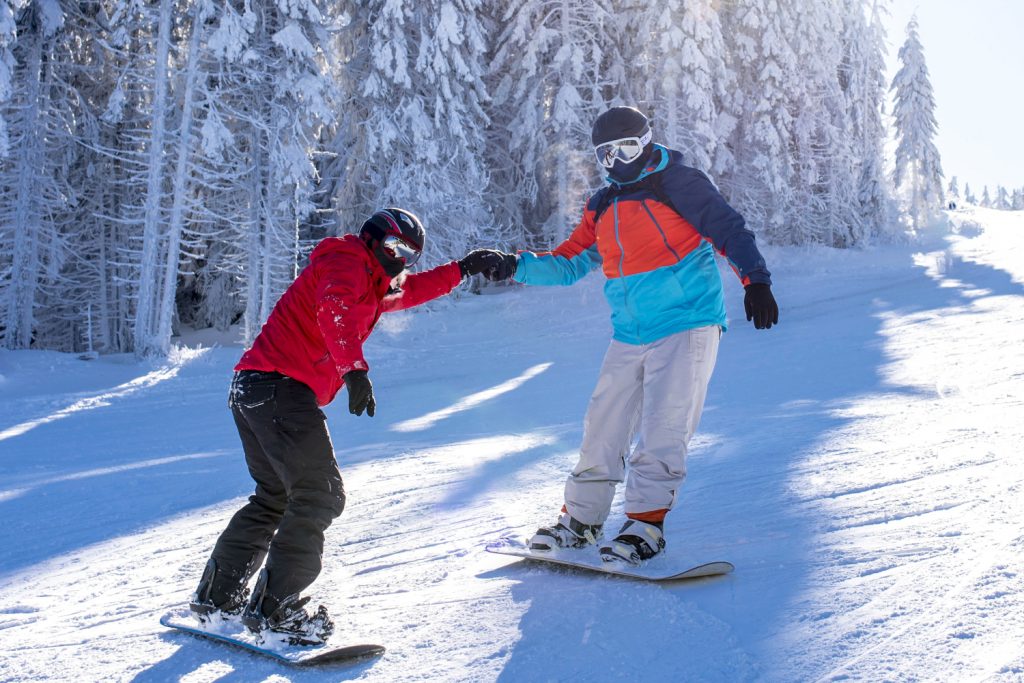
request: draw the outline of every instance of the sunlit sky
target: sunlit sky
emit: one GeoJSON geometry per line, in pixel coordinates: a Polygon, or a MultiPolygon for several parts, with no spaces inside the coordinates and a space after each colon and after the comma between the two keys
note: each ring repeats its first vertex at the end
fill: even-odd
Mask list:
{"type": "Polygon", "coordinates": [[[939,127],[937,139],[947,183],[951,175],[958,175],[961,192],[966,181],[979,198],[984,185],[988,185],[991,193],[999,183],[1008,188],[1024,187],[1024,77],[1024,0],[892,0],[888,39],[890,46],[890,82],[897,69],[897,52],[904,41],[906,24],[916,12],[919,24],[919,32],[936,99],[936,116],[939,127]]]}

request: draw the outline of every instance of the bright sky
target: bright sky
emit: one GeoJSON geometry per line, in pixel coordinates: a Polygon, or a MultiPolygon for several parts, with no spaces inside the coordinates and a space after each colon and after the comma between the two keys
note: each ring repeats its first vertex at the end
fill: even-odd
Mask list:
{"type": "Polygon", "coordinates": [[[966,181],[978,197],[986,183],[992,193],[1000,183],[1009,189],[1024,186],[1024,89],[1020,75],[1024,66],[1024,0],[892,0],[888,34],[890,49],[889,84],[897,69],[897,54],[905,39],[905,27],[916,11],[920,36],[936,99],[936,116],[939,127],[937,142],[948,186],[950,176],[958,176],[961,192],[966,181]]]}

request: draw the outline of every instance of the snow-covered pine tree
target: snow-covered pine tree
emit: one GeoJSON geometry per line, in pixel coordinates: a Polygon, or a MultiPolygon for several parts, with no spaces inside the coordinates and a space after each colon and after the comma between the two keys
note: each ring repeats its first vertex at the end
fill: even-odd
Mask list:
{"type": "Polygon", "coordinates": [[[959,201],[960,199],[960,195],[958,181],[958,176],[952,176],[947,189],[947,196],[954,200],[959,201]]]}
{"type": "Polygon", "coordinates": [[[112,157],[100,142],[98,116],[104,111],[118,78],[124,75],[122,69],[107,69],[108,59],[114,52],[110,40],[111,22],[103,3],[60,3],[61,26],[45,59],[52,76],[49,95],[60,125],[44,134],[50,143],[46,158],[35,162],[51,168],[55,188],[61,188],[62,198],[47,209],[51,221],[60,231],[61,258],[50,260],[51,268],[60,269],[39,292],[33,344],[43,348],[74,351],[93,349],[115,350],[114,340],[130,337],[130,312],[111,316],[110,281],[118,259],[105,257],[113,251],[102,228],[106,209],[101,202],[111,188],[110,175],[105,172],[112,157]],[[121,324],[126,336],[120,338],[113,332],[121,324]]]}
{"type": "Polygon", "coordinates": [[[822,135],[834,138],[826,112],[825,95],[828,89],[827,78],[838,71],[840,57],[831,50],[832,45],[825,42],[824,29],[828,25],[824,3],[811,3],[807,6],[793,2],[779,3],[778,12],[794,57],[792,70],[783,83],[786,105],[792,120],[789,144],[792,156],[791,201],[787,209],[788,216],[785,240],[792,243],[833,243],[829,233],[837,226],[825,216],[831,203],[820,187],[821,168],[818,157],[819,150],[825,152],[828,148],[820,139],[822,135]]]}
{"type": "Polygon", "coordinates": [[[916,14],[908,23],[906,40],[899,52],[901,67],[894,78],[891,89],[895,91],[894,121],[897,142],[894,183],[897,190],[902,189],[913,226],[918,228],[935,214],[941,206],[943,197],[941,159],[934,142],[937,126],[934,114],[935,102],[922,46],[918,33],[918,24],[916,14]]]}
{"type": "Polygon", "coordinates": [[[547,2],[540,0],[528,0],[518,3],[496,2],[503,30],[499,33],[491,66],[495,81],[490,112],[494,122],[489,159],[505,159],[495,192],[517,194],[523,206],[518,226],[525,237],[522,241],[535,248],[561,241],[578,222],[584,197],[600,182],[589,135],[594,119],[611,104],[633,104],[627,100],[633,93],[622,92],[623,76],[628,70],[622,61],[618,43],[620,28],[629,23],[629,16],[615,14],[609,0],[547,2]]]}
{"type": "Polygon", "coordinates": [[[59,71],[63,62],[62,37],[64,15],[57,0],[39,0],[22,6],[16,16],[18,41],[9,47],[13,62],[7,62],[4,69],[14,66],[6,103],[0,116],[5,122],[7,156],[0,159],[0,241],[0,325],[3,345],[9,348],[28,348],[36,342],[60,348],[63,343],[54,339],[39,340],[37,310],[41,309],[47,293],[53,296],[65,257],[65,233],[68,206],[76,194],[68,182],[68,155],[74,153],[74,142],[67,133],[74,125],[70,104],[74,102],[59,71]]]}
{"type": "Polygon", "coordinates": [[[794,204],[791,210],[791,241],[803,243],[816,242],[839,247],[851,246],[862,239],[866,231],[858,211],[857,182],[858,160],[853,151],[853,124],[842,76],[847,51],[844,38],[846,18],[840,11],[841,3],[795,2],[785,6],[792,32],[789,39],[796,55],[798,72],[790,79],[788,100],[793,120],[794,181],[794,204]]]}
{"type": "Polygon", "coordinates": [[[175,12],[175,0],[160,0],[156,17],[157,26],[152,61],[151,125],[147,142],[146,189],[143,201],[142,234],[142,248],[139,264],[139,279],[134,331],[134,349],[137,355],[165,354],[169,346],[169,334],[166,345],[160,337],[159,324],[163,311],[174,304],[163,299],[164,289],[160,285],[164,272],[160,263],[168,258],[177,258],[179,243],[170,241],[166,231],[167,215],[164,203],[166,194],[168,137],[167,126],[170,109],[170,67],[171,33],[175,12]]]}
{"type": "Polygon", "coordinates": [[[988,208],[992,208],[993,204],[991,196],[987,184],[983,188],[983,192],[980,204],[983,207],[988,208]]]}
{"type": "Polygon", "coordinates": [[[353,9],[353,20],[362,29],[352,32],[346,52],[357,57],[343,66],[344,82],[352,84],[351,116],[343,133],[356,153],[349,157],[345,190],[340,200],[343,227],[355,231],[374,210],[391,204],[406,208],[421,217],[429,235],[422,264],[425,268],[462,255],[468,248],[495,240],[484,196],[488,179],[482,156],[488,119],[483,109],[488,94],[483,80],[485,43],[478,0],[432,0],[423,3],[410,0],[375,0],[353,9]]]}
{"type": "Polygon", "coordinates": [[[196,107],[197,144],[192,162],[192,207],[188,212],[188,231],[199,258],[190,259],[178,294],[191,304],[178,307],[183,320],[197,327],[212,326],[224,330],[243,315],[245,340],[250,340],[260,328],[260,293],[264,203],[260,183],[266,154],[257,132],[266,125],[257,112],[262,111],[261,97],[266,98],[264,66],[254,41],[258,16],[247,3],[211,3],[204,8],[204,35],[200,38],[201,78],[197,78],[196,107]]]}
{"type": "Polygon", "coordinates": [[[856,199],[859,222],[865,232],[861,238],[882,234],[895,227],[893,204],[885,174],[885,159],[884,146],[887,130],[883,117],[887,87],[886,76],[886,33],[884,25],[886,5],[879,0],[865,0],[847,3],[844,18],[845,23],[844,38],[845,55],[839,73],[846,97],[846,106],[851,125],[850,144],[856,177],[856,199]]]}
{"type": "Polygon", "coordinates": [[[74,4],[64,2],[62,24],[46,57],[51,74],[50,99],[60,125],[45,132],[50,143],[46,158],[33,161],[49,168],[63,193],[62,201],[51,203],[47,210],[53,224],[59,227],[62,256],[51,263],[60,269],[54,280],[39,290],[32,344],[41,348],[76,351],[89,349],[111,350],[111,322],[105,316],[110,307],[104,279],[112,268],[103,257],[108,245],[100,229],[100,200],[108,186],[106,177],[97,171],[109,157],[99,149],[97,134],[97,115],[105,107],[115,79],[107,79],[104,64],[107,18],[101,3],[74,4]]]}
{"type": "Polygon", "coordinates": [[[780,6],[775,0],[746,0],[731,6],[722,5],[723,30],[729,35],[737,63],[744,66],[737,72],[737,85],[742,104],[740,121],[733,135],[736,154],[735,172],[728,186],[729,197],[752,226],[761,229],[770,240],[780,242],[795,241],[788,231],[793,195],[793,121],[788,105],[788,88],[791,76],[798,72],[795,53],[788,41],[792,29],[783,22],[790,15],[779,12],[780,6]]]}
{"type": "Polygon", "coordinates": [[[973,193],[970,187],[969,183],[965,183],[964,196],[964,201],[971,204],[977,204],[977,198],[973,193]]]}
{"type": "MultiPolygon", "coordinates": [[[[13,83],[16,60],[12,48],[17,38],[17,25],[15,17],[15,7],[21,4],[14,0],[0,0],[0,109],[5,106],[13,91],[13,83]]],[[[4,116],[0,112],[0,158],[6,157],[9,151],[9,141],[7,123],[4,116]]]]}
{"type": "Polygon", "coordinates": [[[1024,188],[1015,188],[1012,193],[1011,204],[1011,209],[1015,211],[1024,210],[1024,188]]]}
{"type": "Polygon", "coordinates": [[[1009,210],[1011,207],[1009,194],[1005,186],[999,185],[996,192],[995,204],[994,205],[996,209],[1005,210],[1009,210]]]}
{"type": "Polygon", "coordinates": [[[282,291],[294,280],[311,247],[307,227],[314,205],[309,198],[315,193],[313,156],[323,127],[333,123],[337,98],[324,51],[336,20],[337,5],[318,0],[278,0],[259,4],[224,5],[208,44],[223,66],[219,99],[209,107],[201,132],[207,157],[221,162],[225,170],[236,174],[227,189],[226,207],[233,220],[228,229],[233,247],[215,249],[220,271],[234,264],[244,301],[244,339],[251,342],[282,291]]]}
{"type": "Polygon", "coordinates": [[[644,82],[643,99],[635,103],[653,115],[658,139],[682,152],[688,163],[719,180],[732,170],[733,157],[728,142],[736,124],[734,97],[735,79],[726,61],[727,55],[716,3],[711,0],[668,0],[633,11],[639,15],[637,35],[643,38],[633,46],[639,53],[625,55],[624,63],[634,67],[626,75],[627,81],[644,82]]]}
{"type": "Polygon", "coordinates": [[[92,275],[86,267],[76,270],[73,289],[91,294],[79,307],[91,306],[98,345],[116,351],[134,350],[140,354],[161,354],[168,348],[167,333],[161,340],[160,321],[174,310],[174,287],[166,287],[167,263],[177,259],[180,246],[167,229],[170,181],[177,131],[171,117],[177,112],[175,82],[182,56],[175,51],[180,38],[175,21],[188,13],[187,1],[151,3],[126,0],[112,5],[109,17],[97,2],[81,6],[79,40],[85,47],[76,47],[82,64],[80,92],[85,109],[81,113],[83,148],[90,151],[81,165],[88,190],[83,196],[90,212],[79,218],[84,230],[89,230],[93,238],[76,241],[76,253],[95,262],[92,275]]]}
{"type": "Polygon", "coordinates": [[[99,323],[94,326],[108,351],[132,351],[135,340],[136,304],[138,300],[141,233],[143,210],[141,200],[146,194],[147,144],[151,123],[153,28],[156,24],[146,7],[137,0],[125,0],[114,5],[109,16],[101,8],[95,18],[97,47],[89,75],[91,87],[83,93],[89,107],[83,139],[96,153],[89,158],[86,176],[95,188],[88,196],[93,209],[90,228],[97,237],[99,247],[93,255],[98,259],[97,306],[92,310],[99,323]]]}
{"type": "MultiPolygon", "coordinates": [[[[245,36],[244,17],[229,5],[207,0],[194,0],[179,27],[178,76],[175,80],[175,136],[172,141],[168,207],[168,240],[179,248],[164,252],[162,285],[167,306],[162,308],[158,336],[162,343],[169,343],[177,323],[226,330],[243,310],[238,284],[241,280],[237,262],[238,249],[234,237],[247,232],[249,213],[241,205],[249,203],[244,179],[248,179],[248,151],[233,144],[236,139],[226,123],[222,108],[230,109],[236,85],[245,81],[245,68],[239,75],[237,62],[222,59],[226,51],[239,50],[244,43],[229,35],[235,29],[245,36]]],[[[227,114],[227,120],[241,127],[246,119],[227,114]]]]}

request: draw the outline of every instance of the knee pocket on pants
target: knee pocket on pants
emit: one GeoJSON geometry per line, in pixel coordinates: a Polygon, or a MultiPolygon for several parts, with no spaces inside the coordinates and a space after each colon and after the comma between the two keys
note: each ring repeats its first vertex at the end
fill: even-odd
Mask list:
{"type": "Polygon", "coordinates": [[[297,433],[318,431],[324,428],[326,417],[320,409],[315,410],[278,414],[273,417],[274,424],[280,429],[287,432],[297,433]]]}
{"type": "Polygon", "coordinates": [[[333,489],[329,491],[312,491],[308,490],[293,494],[288,507],[291,512],[300,516],[326,520],[330,521],[341,515],[346,502],[346,496],[343,489],[337,490],[333,489]]]}

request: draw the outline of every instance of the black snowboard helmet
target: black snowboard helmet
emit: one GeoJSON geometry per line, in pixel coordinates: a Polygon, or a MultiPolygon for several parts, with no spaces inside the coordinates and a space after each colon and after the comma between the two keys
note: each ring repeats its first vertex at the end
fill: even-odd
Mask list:
{"type": "Polygon", "coordinates": [[[641,137],[651,130],[649,119],[636,108],[623,106],[611,108],[600,115],[595,121],[592,128],[592,142],[595,147],[614,140],[631,137],[641,137]]]}
{"type": "Polygon", "coordinates": [[[598,117],[592,126],[592,141],[598,161],[605,168],[612,179],[623,182],[635,179],[643,169],[653,151],[652,133],[649,118],[637,109],[632,107],[619,106],[607,110],[598,117]],[[636,156],[627,159],[622,156],[623,151],[638,147],[639,152],[636,156]],[[628,142],[617,149],[608,145],[612,142],[631,139],[635,141],[631,146],[628,142]]]}
{"type": "Polygon", "coordinates": [[[420,220],[413,214],[407,210],[395,207],[391,207],[377,211],[365,221],[359,233],[360,237],[374,253],[389,276],[394,277],[417,261],[425,244],[425,230],[420,220]]]}

